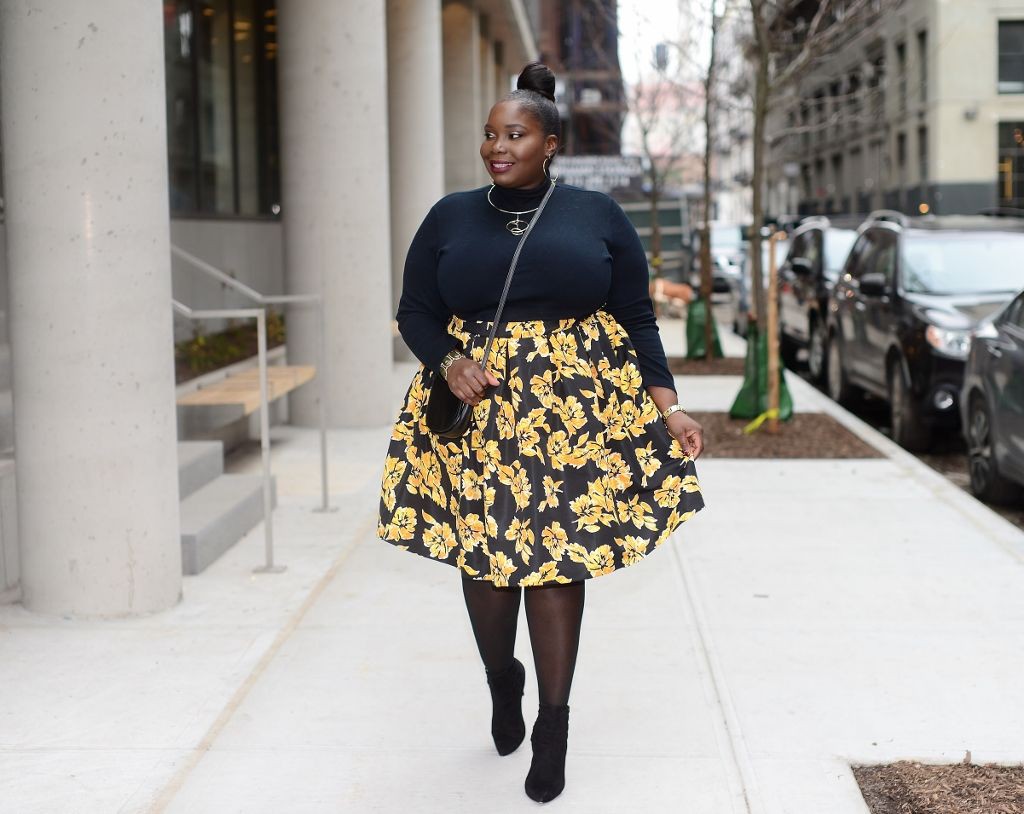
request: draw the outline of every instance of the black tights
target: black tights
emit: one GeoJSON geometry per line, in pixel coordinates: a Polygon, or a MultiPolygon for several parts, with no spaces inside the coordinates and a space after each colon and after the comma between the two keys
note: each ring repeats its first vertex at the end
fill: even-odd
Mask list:
{"type": "Polygon", "coordinates": [[[577,656],[585,597],[584,582],[538,586],[494,588],[489,581],[473,580],[462,574],[463,591],[475,639],[486,670],[493,673],[503,670],[512,664],[521,594],[526,591],[525,607],[536,671],[540,702],[557,706],[567,704],[577,656]]]}

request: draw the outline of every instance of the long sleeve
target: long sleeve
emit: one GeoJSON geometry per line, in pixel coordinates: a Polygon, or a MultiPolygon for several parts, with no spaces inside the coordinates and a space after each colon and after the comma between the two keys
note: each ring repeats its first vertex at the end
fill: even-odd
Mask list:
{"type": "Polygon", "coordinates": [[[633,225],[617,202],[608,198],[609,210],[606,231],[609,251],[612,257],[612,277],[605,308],[625,329],[637,353],[638,365],[645,387],[660,386],[675,390],[674,380],[669,370],[649,292],[649,273],[645,251],[633,225]]]}
{"type": "Polygon", "coordinates": [[[437,268],[439,248],[436,207],[431,209],[417,231],[410,245],[404,268],[402,292],[396,315],[399,330],[404,340],[417,358],[427,367],[437,372],[444,355],[457,347],[457,341],[446,331],[451,312],[442,299],[438,287],[437,268]]]}

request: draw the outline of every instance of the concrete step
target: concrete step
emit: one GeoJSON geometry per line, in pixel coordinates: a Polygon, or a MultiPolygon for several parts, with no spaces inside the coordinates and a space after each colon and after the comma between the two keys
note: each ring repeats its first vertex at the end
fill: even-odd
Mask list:
{"type": "MultiPolygon", "coordinates": [[[[262,476],[223,474],[202,487],[181,502],[180,509],[183,573],[189,575],[199,574],[263,519],[262,490],[262,476]]],[[[276,481],[272,481],[273,504],[276,504],[276,481]]]]}
{"type": "Polygon", "coordinates": [[[178,443],[179,498],[183,500],[211,481],[223,474],[223,444],[219,441],[185,441],[178,443]]]}

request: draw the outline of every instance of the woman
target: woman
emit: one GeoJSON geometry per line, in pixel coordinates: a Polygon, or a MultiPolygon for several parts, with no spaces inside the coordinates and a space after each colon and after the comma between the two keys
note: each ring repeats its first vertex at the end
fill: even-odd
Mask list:
{"type": "Polygon", "coordinates": [[[539,691],[538,715],[531,733],[533,759],[524,786],[529,797],[544,803],[563,791],[570,689],[578,649],[586,580],[639,562],[703,505],[693,462],[703,450],[702,429],[678,404],[648,293],[648,265],[637,234],[619,206],[606,195],[557,183],[520,256],[486,369],[479,364],[516,244],[552,183],[548,168],[558,148],[560,131],[552,72],[534,62],[521,73],[517,88],[491,109],[479,153],[494,184],[447,196],[433,206],[413,239],[407,258],[397,319],[402,336],[422,364],[409,389],[388,450],[381,492],[379,536],[398,547],[458,567],[469,617],[492,696],[491,736],[500,755],[514,751],[526,736],[521,708],[526,669],[513,655],[520,600],[523,593],[539,691]],[[474,408],[470,433],[455,442],[429,433],[423,415],[431,387],[445,387],[474,408]]]}

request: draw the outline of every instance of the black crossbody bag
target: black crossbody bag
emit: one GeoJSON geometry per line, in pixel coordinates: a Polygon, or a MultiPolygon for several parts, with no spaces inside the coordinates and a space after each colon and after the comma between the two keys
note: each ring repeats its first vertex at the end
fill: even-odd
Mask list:
{"type": "MultiPolygon", "coordinates": [[[[428,430],[438,436],[447,439],[460,439],[469,428],[473,408],[455,395],[447,385],[447,381],[434,372],[425,409],[425,418],[428,430]]],[[[554,189],[555,185],[553,180],[533,217],[520,238],[512,259],[500,299],[488,337],[481,363],[481,369],[485,370],[490,351],[501,317],[512,279],[524,244],[538,220],[554,189]]]]}

